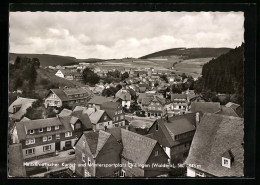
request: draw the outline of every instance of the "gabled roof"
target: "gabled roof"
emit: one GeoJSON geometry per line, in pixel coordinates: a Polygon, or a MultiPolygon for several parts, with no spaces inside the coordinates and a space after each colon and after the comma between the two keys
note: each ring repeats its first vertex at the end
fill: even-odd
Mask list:
{"type": "Polygon", "coordinates": [[[241,106],[238,104],[236,104],[232,102],[229,102],[224,106],[229,107],[235,110],[236,109],[241,106]]]}
{"type": "Polygon", "coordinates": [[[221,107],[219,102],[193,102],[191,103],[191,107],[190,111],[193,112],[211,113],[216,113],[221,110],[221,107]]]}
{"type": "Polygon", "coordinates": [[[112,109],[113,110],[118,108],[121,104],[117,102],[109,102],[111,101],[102,103],[101,108],[104,109],[112,109]]]}
{"type": "Polygon", "coordinates": [[[187,94],[171,94],[171,101],[173,101],[175,99],[187,99],[187,94]]]}
{"type": "Polygon", "coordinates": [[[86,139],[86,143],[87,143],[94,157],[96,157],[107,142],[109,138],[110,136],[111,138],[111,134],[101,130],[95,132],[94,131],[84,132],[84,135],[86,139]]]}
{"type": "Polygon", "coordinates": [[[196,130],[195,129],[195,126],[192,124],[191,124],[187,118],[183,118],[183,119],[176,120],[171,123],[170,122],[165,123],[165,125],[170,134],[172,135],[172,134],[176,136],[177,135],[185,133],[192,131],[196,130]]]}
{"type": "Polygon", "coordinates": [[[12,114],[9,114],[9,117],[17,120],[20,120],[26,113],[27,108],[31,107],[33,102],[37,101],[35,100],[37,99],[32,99],[19,97],[20,98],[16,99],[10,106],[9,105],[8,112],[12,114]],[[13,106],[17,106],[18,104],[20,108],[21,107],[15,114],[13,111],[13,106]]]}
{"type": "Polygon", "coordinates": [[[27,138],[32,138],[41,137],[47,135],[65,132],[68,131],[72,131],[72,129],[70,125],[71,116],[68,116],[64,117],[58,117],[43,119],[33,120],[17,122],[15,123],[18,135],[18,139],[20,140],[24,140],[27,138]],[[48,127],[55,126],[61,126],[62,124],[63,126],[61,129],[48,132],[49,133],[31,134],[33,135],[27,134],[26,135],[26,131],[31,130],[48,127]]]}
{"type": "Polygon", "coordinates": [[[102,96],[95,96],[91,99],[90,99],[88,103],[91,104],[101,105],[102,103],[110,101],[110,99],[106,97],[102,96]]]}
{"type": "Polygon", "coordinates": [[[123,129],[121,129],[122,141],[123,147],[122,156],[128,160],[135,163],[142,164],[146,164],[146,163],[152,152],[157,142],[156,140],[152,139],[136,133],[123,129]]]}
{"type": "Polygon", "coordinates": [[[56,94],[61,100],[62,101],[66,101],[75,99],[79,99],[84,98],[89,95],[89,91],[87,89],[79,87],[75,87],[73,88],[57,89],[50,89],[50,91],[56,94]],[[76,97],[78,98],[74,97],[70,98],[69,96],[71,95],[75,95],[78,94],[85,94],[87,95],[80,97],[76,97]]]}
{"type": "Polygon", "coordinates": [[[120,89],[115,95],[115,97],[119,98],[126,101],[130,101],[131,99],[131,94],[126,90],[120,89]]]}
{"type": "Polygon", "coordinates": [[[149,105],[153,99],[153,97],[145,97],[147,98],[143,98],[141,104],[144,105],[149,105]]]}
{"type": "Polygon", "coordinates": [[[102,116],[105,112],[104,110],[97,110],[97,111],[92,113],[89,117],[91,121],[91,123],[96,124],[97,124],[99,120],[100,120],[102,116]]]}
{"type": "Polygon", "coordinates": [[[212,175],[221,177],[226,176],[243,176],[244,162],[244,150],[243,146],[244,140],[244,119],[236,117],[231,116],[227,116],[215,114],[206,113],[202,118],[200,123],[194,136],[188,157],[185,163],[188,164],[200,164],[199,170],[203,171],[212,175]],[[223,167],[221,159],[223,154],[230,150],[234,158],[230,168],[223,167]]]}
{"type": "Polygon", "coordinates": [[[240,116],[236,113],[237,112],[230,107],[222,106],[221,107],[221,111],[220,111],[215,114],[227,115],[228,116],[233,116],[238,117],[240,116]]]}
{"type": "Polygon", "coordinates": [[[83,88],[79,87],[75,88],[67,88],[63,90],[64,92],[67,96],[71,95],[80,94],[88,93],[88,91],[83,88]]]}
{"type": "Polygon", "coordinates": [[[174,136],[192,131],[195,131],[196,119],[196,113],[187,113],[187,114],[170,117],[168,117],[168,121],[167,122],[166,118],[158,119],[154,123],[154,124],[158,123],[163,133],[164,134],[160,137],[163,137],[166,139],[160,141],[164,142],[159,144],[161,144],[168,147],[172,147],[180,144],[187,141],[192,140],[192,136],[190,137],[178,140],[175,140],[174,136]]]}
{"type": "Polygon", "coordinates": [[[64,108],[59,114],[60,117],[67,116],[71,115],[72,111],[73,110],[71,110],[64,108]]]}

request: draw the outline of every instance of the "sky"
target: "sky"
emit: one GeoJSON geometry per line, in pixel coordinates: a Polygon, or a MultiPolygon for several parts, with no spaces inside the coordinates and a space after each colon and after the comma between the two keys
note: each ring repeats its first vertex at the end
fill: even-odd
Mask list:
{"type": "Polygon", "coordinates": [[[21,53],[50,54],[75,57],[79,59],[94,58],[107,59],[131,57],[137,58],[148,54],[166,49],[181,47],[191,48],[192,47],[225,47],[234,48],[244,42],[244,16],[243,12],[10,12],[9,41],[9,51],[12,53],[21,53]]]}

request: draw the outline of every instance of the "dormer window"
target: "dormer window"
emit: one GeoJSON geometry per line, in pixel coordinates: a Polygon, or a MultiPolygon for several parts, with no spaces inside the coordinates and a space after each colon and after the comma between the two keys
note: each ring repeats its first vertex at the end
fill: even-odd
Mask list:
{"type": "Polygon", "coordinates": [[[34,130],[29,130],[29,132],[28,130],[29,134],[34,134],[34,130]]]}
{"type": "Polygon", "coordinates": [[[51,131],[51,127],[47,127],[47,131],[51,131]]]}
{"type": "Polygon", "coordinates": [[[39,132],[43,132],[43,128],[41,128],[40,127],[39,132]]]}
{"type": "Polygon", "coordinates": [[[229,168],[231,168],[232,163],[234,160],[234,156],[231,151],[232,150],[230,150],[226,151],[226,152],[222,154],[222,166],[229,168]]]}
{"type": "Polygon", "coordinates": [[[55,126],[55,130],[58,130],[59,128],[59,126],[55,126]]]}
{"type": "Polygon", "coordinates": [[[230,168],[231,165],[229,164],[231,163],[230,159],[223,157],[222,158],[222,166],[229,168],[230,168]]]}

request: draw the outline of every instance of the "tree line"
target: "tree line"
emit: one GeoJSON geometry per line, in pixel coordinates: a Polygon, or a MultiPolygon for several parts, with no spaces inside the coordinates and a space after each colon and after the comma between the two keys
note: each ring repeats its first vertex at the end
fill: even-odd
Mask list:
{"type": "Polygon", "coordinates": [[[244,42],[242,45],[236,48],[231,50],[227,53],[222,55],[217,58],[213,59],[204,65],[202,69],[202,77],[198,79],[195,83],[195,91],[198,93],[205,93],[205,92],[229,94],[233,102],[238,104],[243,105],[243,97],[244,89],[243,85],[244,81],[243,79],[244,71],[243,72],[244,66],[244,42]]]}

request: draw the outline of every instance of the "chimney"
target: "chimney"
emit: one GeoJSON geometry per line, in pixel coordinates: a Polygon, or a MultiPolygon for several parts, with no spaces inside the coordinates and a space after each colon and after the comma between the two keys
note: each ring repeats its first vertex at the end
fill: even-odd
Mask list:
{"type": "Polygon", "coordinates": [[[197,127],[197,126],[200,122],[200,113],[198,111],[196,114],[196,123],[195,127],[197,127]]]}

